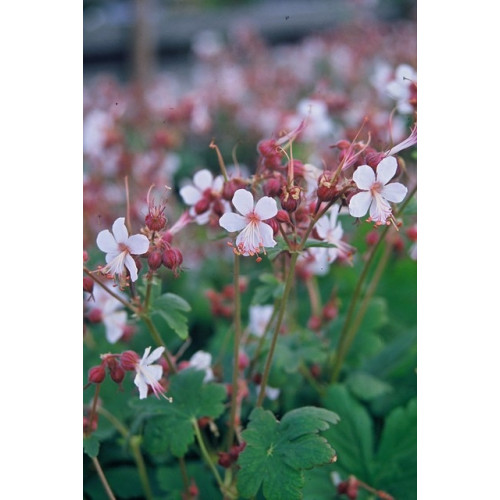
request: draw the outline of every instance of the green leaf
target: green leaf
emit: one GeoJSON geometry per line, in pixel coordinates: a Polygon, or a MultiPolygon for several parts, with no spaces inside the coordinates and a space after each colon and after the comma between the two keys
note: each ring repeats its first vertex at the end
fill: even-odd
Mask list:
{"type": "Polygon", "coordinates": [[[360,399],[365,401],[369,401],[392,391],[393,389],[391,385],[368,373],[357,371],[349,374],[345,382],[348,387],[353,394],[360,399]]]}
{"type": "Polygon", "coordinates": [[[174,332],[184,341],[188,336],[188,318],[182,313],[191,311],[191,306],[181,297],[172,293],[166,293],[157,298],[154,304],[153,314],[158,315],[163,318],[174,332]]]}
{"type": "Polygon", "coordinates": [[[111,489],[119,498],[128,499],[139,498],[143,497],[144,494],[137,468],[134,466],[119,466],[117,467],[109,468],[105,473],[111,489]]]}
{"type": "Polygon", "coordinates": [[[336,385],[328,388],[323,401],[326,408],[336,411],[342,419],[339,425],[328,430],[325,435],[329,441],[333,443],[338,454],[338,459],[336,463],[338,469],[346,475],[352,474],[371,485],[372,474],[371,469],[371,464],[373,457],[374,440],[373,431],[373,423],[366,409],[350,395],[345,386],[341,385],[336,385]]]}
{"type": "Polygon", "coordinates": [[[223,385],[210,383],[202,383],[205,375],[204,371],[186,369],[170,377],[171,382],[168,394],[173,400],[172,404],[152,398],[144,400],[136,400],[134,406],[156,414],[146,422],[144,434],[144,447],[150,454],[159,454],[169,451],[176,457],[182,457],[187,452],[188,448],[194,441],[194,430],[192,421],[204,417],[218,418],[224,411],[224,401],[226,397],[226,391],[223,385]]]}
{"type": "Polygon", "coordinates": [[[297,500],[302,497],[301,490],[304,484],[303,470],[319,465],[330,463],[334,460],[335,452],[326,439],[317,433],[323,431],[339,421],[338,415],[322,408],[304,407],[286,413],[281,422],[277,421],[272,412],[257,408],[252,411],[247,429],[241,435],[246,444],[244,451],[240,454],[238,462],[241,468],[238,474],[238,488],[241,495],[246,498],[256,496],[261,486],[266,500],[297,500]]]}
{"type": "Polygon", "coordinates": [[[410,500],[416,500],[417,496],[417,408],[416,399],[412,399],[406,407],[399,407],[392,411],[386,420],[381,439],[375,459],[376,463],[374,474],[374,483],[376,487],[385,490],[396,498],[404,498],[410,500]]]}
{"type": "Polygon", "coordinates": [[[93,435],[91,435],[91,436],[83,438],[83,447],[84,451],[89,457],[93,458],[97,457],[98,453],[99,453],[100,443],[98,439],[93,435]]]}
{"type": "Polygon", "coordinates": [[[282,281],[278,280],[275,276],[269,273],[265,273],[258,277],[263,284],[263,285],[256,287],[254,295],[252,299],[252,304],[263,304],[267,303],[271,299],[280,299],[283,294],[285,285],[282,281]]]}

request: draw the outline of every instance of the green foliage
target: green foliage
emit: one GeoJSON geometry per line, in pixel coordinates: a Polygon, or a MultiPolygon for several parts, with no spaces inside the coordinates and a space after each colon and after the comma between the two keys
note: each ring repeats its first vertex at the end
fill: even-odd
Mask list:
{"type": "Polygon", "coordinates": [[[193,422],[202,417],[216,418],[222,414],[224,410],[223,402],[226,397],[226,390],[222,385],[210,383],[204,385],[203,380],[205,372],[191,369],[186,369],[171,377],[171,383],[168,394],[173,399],[172,403],[152,398],[144,400],[136,400],[133,405],[144,412],[153,416],[147,420],[144,433],[144,449],[152,454],[160,454],[169,451],[176,457],[181,457],[188,451],[188,447],[194,442],[194,433],[193,422]]]}
{"type": "Polygon", "coordinates": [[[255,291],[254,295],[252,299],[252,304],[263,304],[267,303],[271,299],[280,299],[283,295],[285,284],[281,281],[276,278],[273,274],[265,273],[259,276],[259,280],[264,284],[257,287],[255,291]]]}
{"type": "Polygon", "coordinates": [[[345,386],[337,385],[329,388],[324,399],[324,406],[336,411],[341,415],[342,419],[339,425],[325,432],[325,437],[334,444],[339,457],[334,467],[344,478],[351,474],[373,487],[387,492],[397,498],[408,500],[416,499],[417,416],[415,399],[411,400],[406,407],[400,407],[393,410],[385,420],[381,436],[377,443],[373,422],[367,409],[350,394],[345,386]]]}
{"type": "Polygon", "coordinates": [[[99,453],[100,443],[98,439],[93,435],[92,435],[88,437],[84,436],[83,441],[83,447],[84,451],[89,457],[93,458],[97,457],[98,453],[99,453]]]}
{"type": "Polygon", "coordinates": [[[165,293],[156,299],[154,302],[153,314],[158,315],[163,318],[172,330],[184,341],[188,335],[188,318],[182,313],[191,311],[191,306],[181,297],[172,293],[165,293]]]}
{"type": "Polygon", "coordinates": [[[335,459],[335,452],[326,439],[318,435],[318,431],[324,431],[339,421],[338,415],[322,408],[304,407],[287,412],[280,423],[270,411],[257,408],[252,411],[248,428],[241,434],[247,445],[240,455],[238,463],[241,468],[238,474],[238,491],[245,498],[254,497],[262,486],[264,497],[269,500],[293,500],[302,498],[301,491],[304,484],[303,470],[331,462],[335,459]]]}

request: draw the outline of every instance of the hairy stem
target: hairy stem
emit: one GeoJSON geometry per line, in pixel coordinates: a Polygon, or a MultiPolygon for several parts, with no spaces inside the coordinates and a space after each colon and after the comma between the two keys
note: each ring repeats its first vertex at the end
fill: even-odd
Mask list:
{"type": "Polygon", "coordinates": [[[267,383],[274,353],[278,337],[285,311],[289,294],[293,283],[295,272],[295,267],[299,253],[298,252],[292,254],[288,270],[288,273],[283,294],[281,301],[277,319],[274,330],[269,351],[266,360],[266,362],[261,382],[260,390],[256,406],[261,408],[265,394],[265,390],[267,383]]]}
{"type": "Polygon", "coordinates": [[[221,477],[210,456],[206,448],[197,420],[194,417],[191,422],[195,431],[195,434],[203,457],[207,464],[211,470],[218,484],[222,491],[224,487],[221,477]]]}
{"type": "Polygon", "coordinates": [[[239,276],[240,276],[240,260],[239,255],[235,254],[234,259],[234,327],[235,331],[234,340],[233,363],[232,391],[228,439],[228,451],[232,447],[233,443],[236,425],[236,417],[238,394],[239,364],[239,353],[241,334],[241,302],[239,276]]]}
{"type": "Polygon", "coordinates": [[[100,480],[105,490],[107,495],[110,500],[116,500],[116,498],[113,493],[105,476],[98,460],[97,457],[92,457],[92,460],[100,480]]]}

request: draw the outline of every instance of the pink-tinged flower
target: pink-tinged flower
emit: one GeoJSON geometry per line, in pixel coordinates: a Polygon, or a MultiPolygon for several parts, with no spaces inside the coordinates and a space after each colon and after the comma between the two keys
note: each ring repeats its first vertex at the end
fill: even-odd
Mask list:
{"type": "Polygon", "coordinates": [[[203,351],[198,351],[190,358],[188,366],[200,371],[204,371],[205,373],[204,382],[209,382],[214,380],[214,376],[213,371],[211,367],[212,357],[210,353],[203,351]]]}
{"type": "Polygon", "coordinates": [[[391,217],[392,211],[389,202],[401,202],[407,194],[407,188],[401,183],[387,183],[394,177],[397,167],[397,161],[394,157],[390,156],[380,161],[376,168],[377,176],[369,165],[362,165],[357,168],[353,175],[353,179],[361,192],[354,195],[351,199],[349,205],[349,212],[354,217],[363,217],[370,209],[370,220],[374,221],[378,224],[387,224],[387,219],[391,217]]]}
{"type": "Polygon", "coordinates": [[[224,179],[221,175],[214,178],[211,172],[206,168],[195,173],[192,184],[187,185],[181,188],[179,192],[184,202],[191,207],[189,214],[196,220],[197,224],[202,225],[208,223],[214,202],[219,202],[223,210],[227,211],[229,209],[227,202],[221,199],[221,195],[224,182],[224,179]]]}
{"type": "Polygon", "coordinates": [[[258,337],[262,337],[264,335],[266,327],[272,315],[274,309],[274,305],[255,305],[249,307],[249,331],[254,335],[258,337]]]}
{"type": "Polygon", "coordinates": [[[390,96],[397,101],[397,108],[400,113],[405,114],[410,114],[414,111],[414,107],[412,101],[415,97],[417,79],[417,75],[414,69],[409,64],[401,64],[396,68],[394,80],[388,83],[386,89],[390,96]]]}
{"type": "MultiPolygon", "coordinates": [[[[92,294],[93,300],[90,298],[84,303],[88,306],[89,313],[98,315],[105,327],[105,333],[107,340],[111,343],[115,343],[124,335],[127,319],[127,313],[123,309],[123,304],[100,286],[95,286],[92,294]]],[[[126,296],[118,290],[114,290],[114,293],[126,300],[126,296]]]]}
{"type": "Polygon", "coordinates": [[[336,246],[335,247],[325,248],[318,247],[313,249],[316,251],[324,252],[327,258],[327,262],[330,264],[338,258],[349,259],[356,249],[342,240],[343,234],[343,229],[341,223],[337,220],[340,208],[339,204],[334,204],[326,214],[319,219],[315,226],[316,233],[320,239],[336,246]]]}
{"type": "Polygon", "coordinates": [[[139,398],[142,399],[146,398],[148,393],[148,385],[153,391],[158,400],[165,390],[159,382],[163,374],[163,369],[161,365],[152,363],[160,358],[164,350],[164,347],[158,347],[150,354],[151,347],[147,347],[141,360],[139,360],[135,367],[136,375],[133,381],[139,390],[139,398]]]}
{"type": "Polygon", "coordinates": [[[411,147],[417,143],[417,124],[415,124],[409,136],[404,140],[387,151],[385,153],[386,156],[392,156],[407,148],[411,147]]]}
{"type": "Polygon", "coordinates": [[[235,193],[232,200],[233,204],[240,214],[237,214],[232,212],[224,214],[219,221],[220,226],[230,232],[241,231],[236,239],[236,250],[243,255],[248,256],[252,256],[262,251],[266,247],[273,247],[277,244],[273,237],[273,231],[270,225],[263,222],[275,216],[278,211],[276,202],[273,198],[265,196],[259,199],[254,207],[254,200],[253,196],[250,192],[243,189],[238,189],[235,193]]]}
{"type": "Polygon", "coordinates": [[[147,237],[140,234],[129,236],[125,223],[125,218],[121,217],[114,222],[112,228],[112,233],[108,230],[104,230],[99,233],[97,237],[97,245],[100,250],[106,253],[106,261],[107,265],[103,268],[103,272],[122,276],[125,271],[125,267],[129,272],[131,281],[136,281],[138,276],[136,263],[131,255],[140,255],[146,253],[149,247],[149,241],[147,237]]]}

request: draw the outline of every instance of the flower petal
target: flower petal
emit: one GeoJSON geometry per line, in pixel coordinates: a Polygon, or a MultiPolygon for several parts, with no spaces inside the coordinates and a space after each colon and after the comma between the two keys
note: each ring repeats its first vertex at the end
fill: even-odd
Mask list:
{"type": "Polygon", "coordinates": [[[219,220],[219,225],[225,229],[229,232],[239,231],[244,228],[247,224],[245,217],[238,214],[231,212],[223,214],[219,220]]]}
{"type": "Polygon", "coordinates": [[[149,248],[149,242],[148,238],[144,235],[137,234],[139,235],[133,235],[129,237],[126,243],[128,249],[131,254],[137,255],[141,255],[147,252],[149,248]]]}
{"type": "Polygon", "coordinates": [[[392,156],[388,156],[379,162],[376,169],[377,173],[377,181],[384,185],[388,183],[394,176],[396,172],[397,168],[397,160],[392,156]]]}
{"type": "Polygon", "coordinates": [[[265,196],[258,200],[255,206],[254,212],[258,215],[261,220],[266,220],[275,216],[278,210],[276,201],[272,197],[265,196]]]}
{"type": "Polygon", "coordinates": [[[353,179],[359,189],[369,190],[375,181],[375,174],[373,170],[370,166],[366,165],[360,165],[356,170],[353,175],[353,179]]]}
{"type": "Polygon", "coordinates": [[[130,278],[132,282],[136,281],[138,277],[136,264],[134,260],[131,256],[130,254],[126,254],[124,261],[125,266],[128,270],[130,274],[130,278]]]}
{"type": "Polygon", "coordinates": [[[398,203],[402,201],[406,195],[408,190],[403,184],[399,183],[391,183],[383,187],[381,194],[387,201],[398,203]]]}
{"type": "Polygon", "coordinates": [[[144,377],[141,373],[137,373],[134,379],[134,384],[138,387],[139,391],[139,398],[142,399],[146,398],[147,396],[148,391],[148,387],[144,377]]]}
{"type": "Polygon", "coordinates": [[[104,252],[108,253],[113,252],[119,252],[119,248],[117,243],[114,237],[108,229],[99,232],[96,242],[99,249],[104,252]]]}
{"type": "Polygon", "coordinates": [[[128,238],[128,231],[125,225],[125,218],[123,217],[119,217],[121,218],[116,219],[114,223],[113,222],[112,231],[114,236],[117,243],[125,243],[128,238]]]}
{"type": "Polygon", "coordinates": [[[200,191],[191,185],[187,185],[180,189],[179,193],[183,200],[186,205],[193,205],[197,203],[201,199],[202,195],[200,191]]]}
{"type": "Polygon", "coordinates": [[[193,180],[194,185],[202,191],[202,192],[207,189],[212,187],[213,179],[213,175],[208,169],[204,169],[199,171],[194,175],[193,180]]]}
{"type": "Polygon", "coordinates": [[[147,357],[144,361],[145,364],[149,365],[160,358],[162,355],[165,349],[163,346],[161,346],[157,348],[149,355],[147,357]]]}
{"type": "Polygon", "coordinates": [[[212,186],[212,191],[217,192],[221,192],[223,188],[224,182],[224,178],[221,174],[214,179],[212,186]]]}
{"type": "Polygon", "coordinates": [[[369,191],[361,192],[353,196],[350,201],[349,206],[349,212],[351,216],[356,217],[360,217],[364,216],[367,212],[369,208],[372,201],[372,197],[369,191]]]}
{"type": "Polygon", "coordinates": [[[235,193],[232,199],[232,202],[235,208],[244,216],[253,211],[254,207],[254,202],[253,195],[248,191],[244,189],[238,189],[235,193]]]}
{"type": "Polygon", "coordinates": [[[386,224],[387,218],[392,214],[392,210],[389,204],[382,196],[378,196],[373,202],[370,207],[370,216],[373,221],[378,222],[382,224],[386,224]]]}
{"type": "Polygon", "coordinates": [[[323,215],[317,222],[314,227],[320,239],[324,240],[325,239],[330,228],[330,225],[329,220],[327,215],[323,215]]]}
{"type": "Polygon", "coordinates": [[[259,232],[260,232],[261,239],[260,244],[261,242],[264,247],[274,247],[277,243],[273,238],[273,230],[270,225],[267,224],[263,222],[259,222],[261,223],[258,223],[259,232]]]}
{"type": "Polygon", "coordinates": [[[126,325],[127,315],[126,311],[117,311],[103,317],[103,322],[105,327],[106,333],[106,338],[111,344],[115,343],[123,336],[124,330],[124,326],[126,325]]]}

